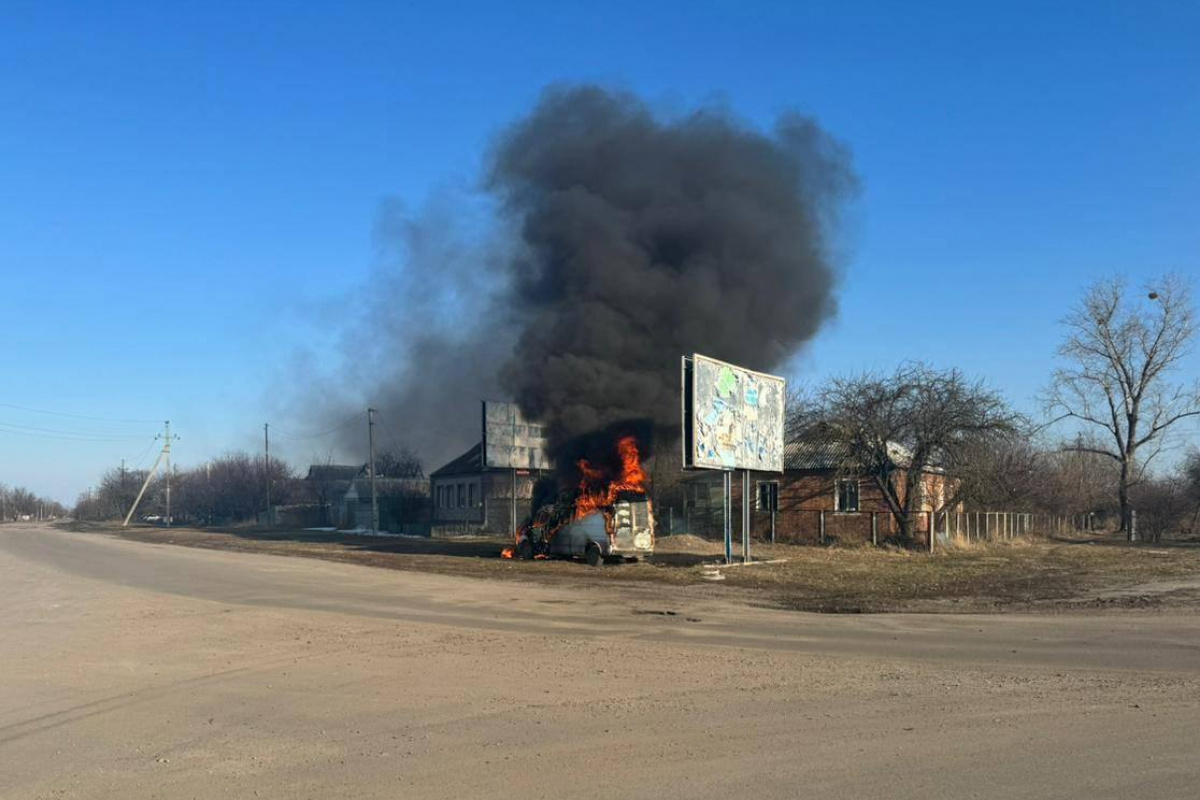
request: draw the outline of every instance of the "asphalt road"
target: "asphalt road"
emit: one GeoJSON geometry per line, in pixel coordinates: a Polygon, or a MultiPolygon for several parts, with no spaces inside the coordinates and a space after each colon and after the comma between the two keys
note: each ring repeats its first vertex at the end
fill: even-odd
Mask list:
{"type": "Polygon", "coordinates": [[[1194,798],[1200,787],[1200,616],[1136,613],[1046,616],[811,615],[745,607],[713,598],[701,587],[588,588],[578,590],[374,569],[326,562],[136,543],[33,526],[5,525],[0,537],[0,798],[420,797],[425,798],[971,797],[1194,798]]]}

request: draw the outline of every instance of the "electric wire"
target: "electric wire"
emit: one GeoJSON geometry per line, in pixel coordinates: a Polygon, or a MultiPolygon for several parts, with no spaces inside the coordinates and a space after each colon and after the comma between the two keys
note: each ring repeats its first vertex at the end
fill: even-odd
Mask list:
{"type": "Polygon", "coordinates": [[[112,436],[81,434],[73,434],[66,432],[58,433],[34,430],[23,430],[18,426],[11,426],[6,423],[0,423],[0,433],[24,436],[34,438],[53,439],[67,441],[94,442],[101,442],[116,443],[142,439],[142,436],[112,436]]]}
{"type": "Polygon", "coordinates": [[[0,408],[6,408],[28,412],[60,417],[122,424],[159,424],[162,420],[131,419],[109,418],[52,411],[14,404],[0,402],[0,408]]]}
{"type": "Polygon", "coordinates": [[[344,421],[327,430],[315,433],[296,433],[290,432],[285,429],[281,429],[274,425],[271,426],[271,431],[287,438],[296,439],[316,439],[329,435],[345,428],[357,421],[361,418],[361,414],[356,412],[344,421]]]}

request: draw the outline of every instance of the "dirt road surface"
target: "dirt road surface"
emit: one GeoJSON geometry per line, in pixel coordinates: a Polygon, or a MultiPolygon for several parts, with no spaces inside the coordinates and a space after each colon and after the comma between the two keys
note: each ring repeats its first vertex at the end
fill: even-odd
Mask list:
{"type": "Polygon", "coordinates": [[[703,594],[702,587],[545,586],[393,571],[329,562],[138,543],[29,525],[6,525],[0,536],[0,798],[656,798],[1194,798],[1200,784],[1200,616],[1188,613],[1125,613],[1023,616],[817,615],[753,608],[703,594]]]}

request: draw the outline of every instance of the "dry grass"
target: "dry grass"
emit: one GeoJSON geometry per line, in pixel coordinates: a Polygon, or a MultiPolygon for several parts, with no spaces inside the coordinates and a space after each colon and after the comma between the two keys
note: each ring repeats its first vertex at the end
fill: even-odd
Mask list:
{"type": "Polygon", "coordinates": [[[722,544],[684,535],[661,539],[653,563],[594,569],[569,561],[524,562],[501,560],[497,553],[507,542],[499,537],[444,540],[366,537],[325,533],[242,529],[165,529],[146,527],[123,529],[109,525],[75,525],[74,530],[116,534],[131,539],[188,546],[318,558],[382,567],[486,578],[572,585],[627,584],[706,587],[696,590],[742,598],[754,603],[825,612],[978,611],[1113,607],[1200,606],[1200,545],[1131,546],[1114,538],[1015,540],[1011,542],[960,544],[930,554],[890,548],[854,547],[811,547],[754,543],[753,552],[757,559],[787,559],[782,563],[724,569],[725,581],[713,585],[703,580],[704,565],[721,560],[722,544]],[[1128,592],[1117,598],[1103,596],[1114,590],[1180,579],[1197,585],[1128,592]]]}

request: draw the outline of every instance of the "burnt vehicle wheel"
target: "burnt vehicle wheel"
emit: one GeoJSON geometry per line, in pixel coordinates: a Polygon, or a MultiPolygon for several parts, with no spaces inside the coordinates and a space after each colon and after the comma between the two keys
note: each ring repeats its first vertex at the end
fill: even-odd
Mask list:
{"type": "Polygon", "coordinates": [[[604,558],[599,546],[593,543],[588,545],[585,552],[585,557],[589,566],[598,567],[604,563],[604,558]]]}
{"type": "Polygon", "coordinates": [[[516,555],[518,559],[527,560],[532,559],[534,555],[532,543],[527,538],[521,540],[516,546],[516,555]]]}

